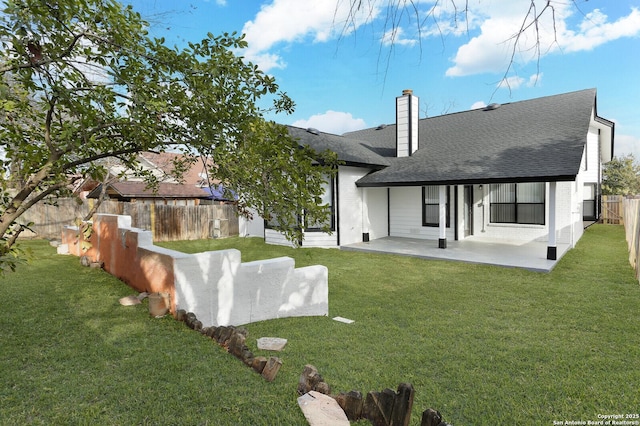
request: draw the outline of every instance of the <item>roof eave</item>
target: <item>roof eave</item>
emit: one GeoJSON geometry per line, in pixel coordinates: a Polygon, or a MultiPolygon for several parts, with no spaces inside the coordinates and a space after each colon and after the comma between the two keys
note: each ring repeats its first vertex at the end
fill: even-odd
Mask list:
{"type": "Polygon", "coordinates": [[[445,180],[390,182],[356,182],[357,187],[410,187],[436,185],[471,185],[488,184],[511,183],[547,182],[570,182],[575,181],[577,175],[558,175],[556,176],[541,176],[519,177],[489,178],[456,179],[450,180],[445,180]]]}

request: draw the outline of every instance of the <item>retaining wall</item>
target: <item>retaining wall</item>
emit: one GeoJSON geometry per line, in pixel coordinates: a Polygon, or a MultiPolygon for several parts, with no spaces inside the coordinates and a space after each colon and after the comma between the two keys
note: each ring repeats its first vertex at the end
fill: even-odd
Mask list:
{"type": "Polygon", "coordinates": [[[98,214],[92,225],[93,231],[90,238],[91,247],[82,251],[80,236],[77,227],[66,227],[62,234],[62,243],[69,253],[79,256],[86,255],[92,262],[102,262],[104,269],[138,291],[157,292],[168,292],[171,297],[171,311],[174,315],[179,308],[194,313],[205,326],[240,325],[263,320],[296,316],[328,316],[328,269],[320,264],[296,269],[294,259],[286,257],[242,263],[239,250],[226,250],[189,254],[154,246],[150,232],[131,227],[130,216],[98,214]]]}

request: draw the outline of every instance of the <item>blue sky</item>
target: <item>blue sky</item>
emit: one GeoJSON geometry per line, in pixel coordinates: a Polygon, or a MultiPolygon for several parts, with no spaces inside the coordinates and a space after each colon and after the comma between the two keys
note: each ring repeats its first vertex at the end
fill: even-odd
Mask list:
{"type": "MultiPolygon", "coordinates": [[[[616,123],[615,154],[619,156],[631,153],[640,161],[640,0],[552,0],[539,21],[539,35],[526,31],[509,68],[513,43],[511,37],[522,24],[530,9],[532,0],[414,0],[424,20],[419,32],[415,17],[410,12],[400,15],[395,26],[388,24],[386,9],[387,0],[367,0],[351,21],[347,19],[350,0],[127,0],[151,25],[151,35],[165,37],[168,44],[182,46],[188,41],[200,41],[207,33],[244,32],[250,47],[242,54],[276,79],[280,86],[296,103],[295,114],[267,117],[279,122],[340,134],[345,132],[395,122],[395,97],[410,88],[420,98],[421,118],[476,108],[491,103],[506,103],[589,88],[598,89],[598,115],[616,123]],[[536,39],[540,42],[540,55],[535,54],[536,39]],[[460,13],[468,3],[468,14],[460,13]],[[459,8],[455,18],[453,4],[459,8]]],[[[541,13],[547,1],[536,1],[536,12],[541,13]]]]}

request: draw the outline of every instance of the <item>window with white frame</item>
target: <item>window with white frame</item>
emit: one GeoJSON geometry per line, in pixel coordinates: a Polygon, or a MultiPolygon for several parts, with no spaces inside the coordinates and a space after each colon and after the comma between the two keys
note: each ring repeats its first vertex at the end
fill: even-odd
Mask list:
{"type": "Polygon", "coordinates": [[[540,224],[545,225],[545,183],[510,183],[506,184],[491,184],[490,207],[490,222],[495,223],[540,224]]]}

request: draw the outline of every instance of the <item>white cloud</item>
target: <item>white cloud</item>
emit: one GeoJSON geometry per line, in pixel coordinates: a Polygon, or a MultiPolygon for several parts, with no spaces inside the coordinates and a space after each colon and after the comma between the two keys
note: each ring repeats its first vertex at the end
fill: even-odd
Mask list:
{"type": "Polygon", "coordinates": [[[365,7],[351,15],[350,0],[272,0],[271,3],[263,5],[253,20],[246,22],[242,31],[246,36],[249,47],[243,54],[246,58],[260,66],[263,72],[275,67],[284,67],[285,63],[277,52],[272,52],[278,45],[304,41],[323,42],[350,32],[369,20],[374,19],[379,10],[377,6],[365,7]]]}
{"type": "MultiPolygon", "coordinates": [[[[485,73],[495,73],[504,72],[512,60],[517,64],[523,65],[538,59],[538,55],[543,56],[557,51],[572,52],[588,50],[619,38],[636,36],[640,34],[640,11],[634,9],[626,16],[612,22],[598,8],[584,16],[574,29],[569,28],[571,16],[576,15],[576,6],[571,2],[550,2],[553,9],[546,9],[538,21],[538,34],[533,25],[527,28],[520,37],[513,57],[514,34],[518,34],[525,18],[530,23],[535,12],[530,11],[531,0],[496,0],[488,6],[478,1],[469,1],[469,6],[476,17],[483,16],[482,23],[478,26],[479,34],[460,47],[453,59],[454,65],[445,72],[449,76],[461,76],[485,73]]],[[[536,0],[536,13],[541,13],[548,0],[536,0]]]]}
{"type": "Polygon", "coordinates": [[[412,46],[414,45],[419,41],[416,39],[403,38],[404,32],[403,27],[397,27],[385,32],[382,38],[382,44],[388,46],[395,45],[399,45],[412,46]]]}
{"type": "Polygon", "coordinates": [[[579,31],[573,31],[567,30],[563,35],[565,42],[561,44],[565,50],[571,52],[587,50],[591,50],[610,41],[625,37],[632,37],[640,35],[640,11],[634,8],[629,15],[621,18],[614,22],[607,22],[608,17],[597,9],[586,15],[584,20],[580,26],[579,31]]]}
{"type": "Polygon", "coordinates": [[[518,88],[524,83],[525,79],[521,77],[517,76],[511,76],[501,80],[498,84],[498,88],[513,90],[518,88]]]}
{"type": "Polygon", "coordinates": [[[340,135],[347,132],[359,130],[365,128],[366,124],[364,120],[359,118],[354,118],[351,113],[350,113],[329,110],[324,113],[311,116],[308,120],[298,120],[291,124],[294,126],[304,128],[315,128],[321,131],[340,135]]]}
{"type": "Polygon", "coordinates": [[[476,101],[471,105],[470,110],[485,108],[488,105],[483,101],[476,101]]]}
{"type": "Polygon", "coordinates": [[[512,90],[517,89],[524,85],[527,87],[533,87],[539,84],[542,78],[543,73],[531,75],[528,79],[518,76],[513,76],[507,77],[503,79],[498,83],[497,87],[499,88],[512,90]]]}
{"type": "Polygon", "coordinates": [[[617,157],[623,157],[629,154],[633,154],[633,155],[637,161],[640,161],[640,138],[635,136],[629,135],[617,134],[616,132],[614,143],[614,155],[617,157]]]}

